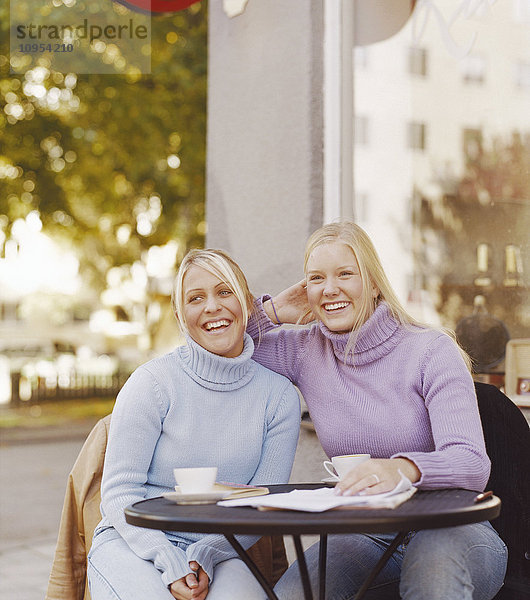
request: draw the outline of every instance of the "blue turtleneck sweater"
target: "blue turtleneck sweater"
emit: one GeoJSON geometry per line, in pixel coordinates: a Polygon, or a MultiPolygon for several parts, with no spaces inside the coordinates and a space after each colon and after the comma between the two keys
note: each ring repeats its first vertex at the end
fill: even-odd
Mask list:
{"type": "MultiPolygon", "coordinates": [[[[186,533],[172,533],[136,527],[126,524],[123,509],[134,502],[174,490],[173,469],[177,467],[218,466],[218,481],[258,485],[288,482],[299,433],[300,409],[298,393],[287,379],[263,367],[252,360],[254,344],[246,333],[243,353],[234,359],[211,354],[188,337],[186,345],[141,366],[133,373],[118,395],[112,418],[102,483],[102,518],[94,537],[94,545],[98,544],[98,535],[113,526],[137,555],[153,562],[167,585],[189,573],[189,561],[196,560],[212,580],[215,564],[237,555],[223,536],[186,533]]],[[[246,545],[250,546],[256,538],[247,538],[246,545]]]]}

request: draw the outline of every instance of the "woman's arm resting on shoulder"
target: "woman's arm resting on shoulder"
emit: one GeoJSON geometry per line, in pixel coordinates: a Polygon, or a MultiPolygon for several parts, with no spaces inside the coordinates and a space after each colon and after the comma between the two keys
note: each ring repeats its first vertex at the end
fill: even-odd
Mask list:
{"type": "Polygon", "coordinates": [[[272,322],[276,324],[287,324],[308,323],[314,319],[308,304],[305,279],[284,290],[271,299],[267,300],[263,303],[263,307],[267,315],[272,322]]]}
{"type": "MultiPolygon", "coordinates": [[[[305,346],[310,330],[309,328],[280,328],[276,326],[276,321],[268,294],[255,300],[254,307],[247,325],[247,332],[253,339],[255,347],[253,359],[267,368],[283,375],[296,384],[301,364],[301,357],[305,351],[305,346]],[[273,316],[274,322],[269,316],[268,312],[273,316]]],[[[275,309],[280,320],[285,317],[275,309]]]]}

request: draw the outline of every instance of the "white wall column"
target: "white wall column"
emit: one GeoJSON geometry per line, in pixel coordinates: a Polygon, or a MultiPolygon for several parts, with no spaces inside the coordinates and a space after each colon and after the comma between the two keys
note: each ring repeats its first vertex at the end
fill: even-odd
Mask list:
{"type": "Polygon", "coordinates": [[[323,2],[319,0],[249,0],[243,13],[230,19],[225,12],[221,1],[210,1],[207,166],[207,246],[226,249],[244,268],[254,293],[275,292],[302,277],[303,248],[308,235],[323,222],[323,2]]]}
{"type": "Polygon", "coordinates": [[[354,31],[354,2],[338,2],[334,0],[324,0],[324,86],[323,91],[324,113],[324,209],[323,222],[329,222],[340,217],[354,218],[354,169],[353,162],[354,126],[353,61],[354,31]]]}

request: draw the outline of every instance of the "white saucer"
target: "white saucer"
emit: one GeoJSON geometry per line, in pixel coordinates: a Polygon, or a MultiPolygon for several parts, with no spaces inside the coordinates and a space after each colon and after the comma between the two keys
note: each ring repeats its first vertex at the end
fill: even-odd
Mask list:
{"type": "Polygon", "coordinates": [[[212,504],[230,495],[231,491],[215,491],[200,493],[186,494],[174,491],[176,492],[167,492],[162,494],[162,496],[169,500],[178,504],[212,504]]]}
{"type": "Polygon", "coordinates": [[[331,483],[335,484],[338,483],[339,479],[336,477],[329,477],[321,479],[321,482],[326,483],[331,483]]]}

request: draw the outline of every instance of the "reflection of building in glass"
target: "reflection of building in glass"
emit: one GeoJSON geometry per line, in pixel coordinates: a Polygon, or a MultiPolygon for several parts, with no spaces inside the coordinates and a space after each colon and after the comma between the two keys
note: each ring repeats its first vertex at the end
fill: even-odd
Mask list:
{"type": "Polygon", "coordinates": [[[530,154],[529,87],[530,41],[529,2],[501,0],[491,5],[480,2],[452,19],[461,3],[456,0],[438,0],[420,15],[415,14],[398,34],[383,42],[356,49],[354,72],[355,115],[362,115],[364,131],[369,131],[369,143],[355,145],[355,216],[370,233],[401,297],[413,303],[427,296],[416,291],[427,288],[444,321],[453,326],[460,317],[471,312],[475,294],[482,293],[486,296],[488,309],[506,321],[513,337],[530,336],[530,316],[527,312],[530,265],[530,174],[518,168],[530,154]],[[478,287],[476,281],[488,283],[478,287]]]}

